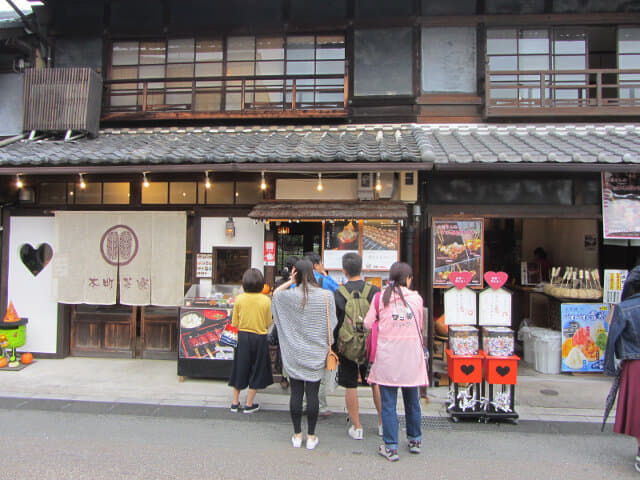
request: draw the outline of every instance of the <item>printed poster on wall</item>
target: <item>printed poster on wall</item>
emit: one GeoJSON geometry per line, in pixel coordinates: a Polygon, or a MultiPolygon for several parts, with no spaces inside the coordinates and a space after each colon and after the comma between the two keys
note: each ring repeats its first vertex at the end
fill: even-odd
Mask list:
{"type": "Polygon", "coordinates": [[[196,278],[211,278],[213,274],[213,255],[210,253],[198,253],[196,256],[196,278]]]}
{"type": "Polygon", "coordinates": [[[577,303],[567,303],[561,305],[562,345],[561,353],[562,357],[562,371],[569,372],[599,372],[604,370],[604,357],[609,326],[606,320],[609,312],[608,304],[592,303],[583,304],[577,303]]]}
{"type": "Polygon", "coordinates": [[[398,224],[391,221],[373,221],[369,220],[362,225],[362,248],[363,270],[388,270],[392,264],[398,260],[399,245],[398,224]]]}
{"type": "Polygon", "coordinates": [[[357,221],[336,221],[334,222],[325,222],[324,227],[324,255],[323,264],[326,269],[342,270],[342,257],[345,253],[350,252],[358,253],[359,249],[359,226],[357,221]]]}
{"type": "Polygon", "coordinates": [[[605,239],[640,239],[640,177],[638,173],[608,172],[603,172],[602,179],[603,235],[605,239]]]}
{"type": "Polygon", "coordinates": [[[275,266],[276,256],[276,241],[264,241],[264,258],[263,260],[264,266],[275,266]]]}
{"type": "Polygon", "coordinates": [[[483,219],[433,219],[433,250],[434,270],[433,287],[438,288],[450,288],[448,277],[453,272],[471,272],[473,276],[468,286],[482,288],[483,269],[483,219]]]}
{"type": "Polygon", "coordinates": [[[621,300],[622,290],[628,274],[628,270],[622,270],[604,269],[603,296],[603,302],[611,304],[618,304],[621,300]]]}

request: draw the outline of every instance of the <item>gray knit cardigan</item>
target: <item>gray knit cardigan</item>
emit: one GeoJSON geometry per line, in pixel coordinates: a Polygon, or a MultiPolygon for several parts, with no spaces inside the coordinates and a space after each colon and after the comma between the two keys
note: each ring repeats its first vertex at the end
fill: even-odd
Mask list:
{"type": "Polygon", "coordinates": [[[310,286],[306,306],[302,305],[303,297],[302,286],[274,292],[272,300],[273,321],[277,328],[282,357],[283,366],[291,377],[295,379],[314,382],[322,379],[325,365],[330,342],[327,321],[327,304],[328,308],[331,334],[335,328],[337,321],[334,297],[329,291],[321,288],[310,286]]]}

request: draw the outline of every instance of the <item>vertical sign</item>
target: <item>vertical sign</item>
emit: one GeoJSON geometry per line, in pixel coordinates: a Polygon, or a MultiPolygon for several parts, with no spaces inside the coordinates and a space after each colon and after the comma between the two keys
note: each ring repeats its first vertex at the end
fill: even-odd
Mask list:
{"type": "Polygon", "coordinates": [[[213,258],[212,254],[208,253],[198,253],[196,256],[196,278],[211,278],[213,274],[213,258]]]}
{"type": "Polygon", "coordinates": [[[467,287],[461,289],[455,288],[451,288],[445,292],[444,297],[445,323],[448,325],[475,325],[477,317],[476,298],[476,293],[467,287]]]}
{"type": "Polygon", "coordinates": [[[488,326],[511,326],[511,293],[502,288],[494,289],[490,288],[483,291],[479,294],[479,325],[488,326]]]}
{"type": "Polygon", "coordinates": [[[638,173],[610,172],[602,172],[602,189],[603,235],[605,239],[640,239],[640,177],[638,173]]]}
{"type": "Polygon", "coordinates": [[[472,274],[469,286],[474,287],[482,287],[483,275],[482,269],[483,265],[483,219],[433,219],[433,261],[434,268],[433,287],[449,287],[449,276],[456,272],[468,272],[472,274]]]}
{"type": "Polygon", "coordinates": [[[264,241],[264,266],[275,266],[276,252],[276,241],[264,241]]]}
{"type": "Polygon", "coordinates": [[[584,372],[603,371],[608,332],[608,324],[606,320],[609,312],[609,305],[596,303],[581,304],[575,303],[563,303],[561,307],[562,347],[562,371],[577,372],[584,372]]]}
{"type": "Polygon", "coordinates": [[[622,289],[626,280],[628,274],[628,270],[604,270],[604,289],[603,302],[611,304],[618,304],[621,300],[622,289]]]}

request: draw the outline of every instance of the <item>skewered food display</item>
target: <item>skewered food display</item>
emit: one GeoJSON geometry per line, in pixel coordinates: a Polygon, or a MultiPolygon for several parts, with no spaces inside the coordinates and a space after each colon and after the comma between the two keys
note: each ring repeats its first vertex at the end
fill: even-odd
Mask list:
{"type": "Polygon", "coordinates": [[[602,299],[602,288],[599,273],[597,269],[579,269],[575,267],[567,266],[562,272],[562,267],[552,267],[550,283],[545,283],[542,290],[547,294],[559,298],[591,300],[598,300],[602,299]]]}
{"type": "MultiPolygon", "coordinates": [[[[392,228],[369,224],[364,224],[362,229],[365,241],[367,239],[385,249],[394,250],[397,248],[397,230],[394,225],[392,228]]],[[[367,248],[370,249],[371,245],[368,245],[367,248]]]]}

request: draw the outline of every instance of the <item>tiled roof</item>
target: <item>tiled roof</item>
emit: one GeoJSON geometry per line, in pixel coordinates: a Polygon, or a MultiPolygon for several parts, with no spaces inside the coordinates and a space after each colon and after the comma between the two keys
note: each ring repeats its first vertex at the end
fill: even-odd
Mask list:
{"type": "Polygon", "coordinates": [[[433,151],[434,164],[507,163],[549,163],[553,164],[570,163],[627,163],[640,164],[640,124],[632,125],[589,125],[421,125],[420,127],[427,137],[433,151]]]}
{"type": "Polygon", "coordinates": [[[120,129],[102,130],[96,139],[85,138],[69,141],[58,140],[22,141],[0,148],[0,166],[30,165],[68,165],[218,163],[313,162],[420,162],[427,160],[421,154],[426,150],[423,132],[411,125],[359,125],[355,126],[269,127],[252,127],[120,129]]]}
{"type": "Polygon", "coordinates": [[[97,138],[82,138],[68,141],[47,139],[34,141],[24,140],[0,148],[0,170],[4,167],[141,165],[281,163],[338,163],[398,162],[440,166],[528,164],[590,164],[595,167],[616,164],[640,164],[640,124],[622,125],[547,125],[425,124],[379,125],[362,125],[235,127],[215,127],[112,129],[102,130],[97,138]]]}

